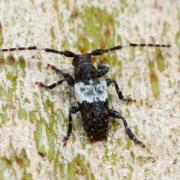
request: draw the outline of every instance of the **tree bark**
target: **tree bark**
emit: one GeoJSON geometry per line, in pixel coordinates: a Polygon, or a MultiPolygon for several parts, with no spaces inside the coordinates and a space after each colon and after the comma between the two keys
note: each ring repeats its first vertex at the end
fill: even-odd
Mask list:
{"type": "Polygon", "coordinates": [[[180,33],[179,28],[180,14],[178,0],[171,1],[155,0],[136,1],[126,0],[99,1],[95,0],[90,1],[82,0],[56,0],[52,1],[46,0],[26,0],[22,1],[0,0],[0,47],[5,48],[35,46],[63,50],[70,50],[76,53],[84,53],[95,49],[112,47],[116,45],[132,43],[148,43],[171,44],[172,48],[130,48],[124,49],[92,59],[95,64],[103,63],[110,67],[110,72],[105,78],[110,77],[117,81],[124,95],[129,95],[138,102],[127,105],[121,102],[113,88],[109,88],[109,103],[111,108],[122,112],[134,134],[146,145],[144,149],[130,141],[125,132],[124,126],[121,121],[110,119],[109,134],[107,142],[90,143],[87,138],[82,126],[80,114],[73,115],[73,131],[66,147],[63,147],[63,138],[66,134],[68,123],[68,114],[70,105],[75,102],[73,89],[65,83],[55,89],[47,91],[39,88],[35,85],[36,81],[50,84],[62,78],[47,68],[47,64],[52,64],[64,71],[73,74],[72,59],[58,55],[36,51],[28,51],[0,53],[0,175],[0,179],[136,179],[179,179],[180,175],[179,163],[180,131],[180,118],[179,63],[180,33]]]}

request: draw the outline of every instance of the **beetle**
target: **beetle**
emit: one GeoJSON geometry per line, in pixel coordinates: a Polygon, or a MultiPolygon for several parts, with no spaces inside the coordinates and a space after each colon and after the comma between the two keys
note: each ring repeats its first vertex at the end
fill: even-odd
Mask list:
{"type": "Polygon", "coordinates": [[[134,143],[138,144],[142,147],[145,147],[144,143],[137,139],[129,127],[125,119],[122,114],[115,110],[109,108],[108,100],[108,96],[107,89],[111,84],[114,85],[115,89],[120,100],[129,103],[135,101],[129,97],[125,98],[118,85],[116,81],[109,78],[103,80],[99,79],[105,75],[109,71],[108,67],[102,64],[98,64],[96,68],[91,61],[91,56],[97,56],[124,48],[131,47],[149,47],[170,48],[170,45],[160,44],[142,44],[130,43],[127,45],[119,45],[111,48],[103,49],[99,49],[83,54],[76,54],[71,51],[60,51],[48,48],[39,48],[35,46],[26,47],[10,48],[6,48],[0,49],[0,52],[22,51],[26,50],[33,51],[31,50],[41,51],[58,54],[67,57],[72,58],[72,64],[74,67],[74,77],[68,73],[66,73],[59,69],[54,65],[48,64],[48,68],[52,69],[56,73],[62,76],[64,78],[57,82],[50,85],[47,85],[41,82],[35,82],[41,88],[47,89],[52,89],[60,85],[65,82],[69,85],[74,87],[74,92],[77,103],[77,105],[71,106],[69,110],[69,122],[68,127],[67,134],[63,139],[64,144],[65,146],[72,132],[72,114],[79,112],[81,113],[83,127],[86,133],[89,138],[90,142],[94,142],[98,141],[107,140],[110,120],[109,121],[109,117],[121,119],[124,125],[126,132],[128,136],[134,143]]]}

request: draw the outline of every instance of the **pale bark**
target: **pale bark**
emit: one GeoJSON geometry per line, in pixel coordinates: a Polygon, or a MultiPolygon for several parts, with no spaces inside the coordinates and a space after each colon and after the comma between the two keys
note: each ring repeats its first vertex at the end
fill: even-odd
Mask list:
{"type": "Polygon", "coordinates": [[[180,73],[180,62],[179,58],[180,36],[179,26],[180,18],[180,6],[178,0],[149,0],[141,1],[123,0],[93,1],[81,0],[51,0],[0,0],[0,48],[36,45],[40,47],[49,47],[61,50],[70,50],[81,53],[102,47],[109,47],[130,42],[141,43],[170,43],[173,47],[169,49],[137,48],[125,49],[112,54],[96,58],[97,62],[101,61],[110,67],[110,73],[106,76],[116,79],[123,93],[137,99],[137,103],[130,105],[124,104],[118,100],[117,95],[112,87],[109,89],[110,101],[110,106],[123,113],[130,127],[137,137],[145,143],[147,148],[143,149],[130,141],[125,133],[122,122],[117,121],[110,124],[108,141],[90,144],[83,130],[79,114],[73,116],[73,133],[65,148],[62,140],[67,131],[68,119],[68,111],[71,104],[75,102],[73,89],[68,87],[66,83],[51,91],[40,90],[35,84],[36,80],[50,84],[60,78],[51,71],[46,69],[46,65],[50,63],[67,72],[74,73],[70,58],[39,52],[20,52],[0,54],[0,150],[0,179],[113,179],[180,179],[180,159],[179,155],[180,149],[180,101],[180,73]]]}

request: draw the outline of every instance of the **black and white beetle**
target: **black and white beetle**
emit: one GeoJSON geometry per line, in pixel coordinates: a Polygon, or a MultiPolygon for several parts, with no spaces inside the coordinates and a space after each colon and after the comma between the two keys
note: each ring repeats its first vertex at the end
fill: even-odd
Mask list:
{"type": "Polygon", "coordinates": [[[69,112],[69,124],[67,134],[64,140],[64,146],[71,135],[72,129],[72,115],[80,111],[82,119],[83,126],[91,142],[106,140],[108,135],[109,117],[117,118],[122,120],[127,134],[129,138],[135,142],[143,147],[146,147],[142,142],[138,140],[129,128],[125,119],[119,112],[109,108],[108,101],[107,87],[113,84],[120,100],[127,102],[132,102],[133,100],[129,98],[125,98],[120,90],[118,85],[116,81],[111,79],[98,80],[103,76],[109,71],[108,67],[102,64],[98,64],[97,68],[93,65],[91,61],[91,57],[100,55],[124,48],[129,47],[165,47],[169,49],[170,45],[152,44],[140,44],[130,43],[129,45],[123,46],[121,45],[106,49],[98,49],[88,53],[82,55],[76,54],[70,51],[60,51],[52,49],[46,48],[38,48],[34,46],[30,47],[24,47],[12,48],[0,49],[0,52],[20,51],[27,50],[35,50],[42,51],[59,54],[68,57],[73,58],[72,64],[74,67],[74,79],[70,74],[66,73],[52,65],[48,64],[48,67],[64,78],[57,82],[50,85],[46,85],[40,82],[35,83],[40,87],[46,89],[53,89],[61,84],[66,81],[69,85],[74,87],[75,97],[79,105],[70,107],[69,112]]]}

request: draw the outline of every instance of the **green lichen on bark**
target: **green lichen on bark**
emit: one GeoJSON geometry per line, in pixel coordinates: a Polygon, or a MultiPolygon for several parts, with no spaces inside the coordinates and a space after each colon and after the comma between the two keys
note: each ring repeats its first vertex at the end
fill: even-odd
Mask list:
{"type": "Polygon", "coordinates": [[[153,96],[157,98],[158,97],[160,96],[160,92],[158,78],[155,72],[154,62],[150,61],[149,63],[150,75],[151,88],[153,96]]]}
{"type": "Polygon", "coordinates": [[[22,149],[21,153],[17,155],[16,152],[10,144],[8,151],[9,149],[10,155],[10,157],[9,158],[5,157],[1,157],[0,160],[0,179],[4,180],[5,179],[18,179],[19,176],[21,176],[21,179],[32,180],[32,175],[28,170],[29,164],[30,166],[30,161],[27,156],[26,151],[25,149],[22,149]],[[21,169],[21,174],[18,174],[18,168],[21,169]]]}
{"type": "Polygon", "coordinates": [[[157,49],[156,57],[155,57],[157,64],[158,70],[161,72],[163,72],[165,69],[166,68],[165,61],[160,49],[157,49]]]}
{"type": "Polygon", "coordinates": [[[2,24],[0,22],[0,48],[3,44],[3,35],[2,24]]]}
{"type": "MultiPolygon", "coordinates": [[[[117,110],[121,110],[133,132],[146,144],[148,149],[144,150],[133,144],[126,135],[123,126],[117,121],[110,124],[108,141],[95,144],[90,144],[83,130],[79,115],[73,115],[73,131],[67,147],[63,147],[63,137],[67,131],[68,117],[68,109],[74,101],[73,90],[64,84],[55,90],[49,91],[42,90],[35,86],[35,81],[41,81],[49,84],[61,78],[46,69],[46,64],[50,63],[67,72],[74,72],[71,63],[71,59],[42,52],[22,52],[0,53],[0,135],[1,139],[0,146],[0,179],[48,179],[110,179],[152,179],[175,178],[180,174],[177,170],[178,154],[177,148],[179,144],[178,138],[179,116],[177,99],[179,99],[177,78],[178,74],[177,68],[178,57],[177,52],[171,52],[171,49],[157,49],[151,52],[144,48],[129,48],[91,59],[96,64],[100,62],[110,66],[110,71],[107,76],[117,80],[118,84],[125,95],[131,94],[132,98],[142,98],[142,103],[125,106],[118,99],[113,88],[109,89],[110,95],[109,99],[111,107],[117,110]],[[148,100],[147,106],[143,102],[143,98],[148,100]]],[[[106,48],[130,42],[141,43],[161,43],[165,44],[170,42],[179,48],[179,31],[177,26],[178,18],[175,12],[170,10],[177,6],[177,1],[173,1],[169,7],[169,2],[138,1],[132,2],[126,0],[120,1],[116,0],[102,2],[95,0],[91,2],[79,0],[75,2],[69,0],[48,2],[44,1],[0,1],[1,5],[2,18],[0,24],[0,47],[10,47],[36,45],[40,47],[49,47],[61,50],[71,50],[77,53],[84,53],[100,48],[106,48]],[[153,14],[152,19],[148,17],[153,14]],[[172,16],[167,13],[172,12],[172,16]]]]}

